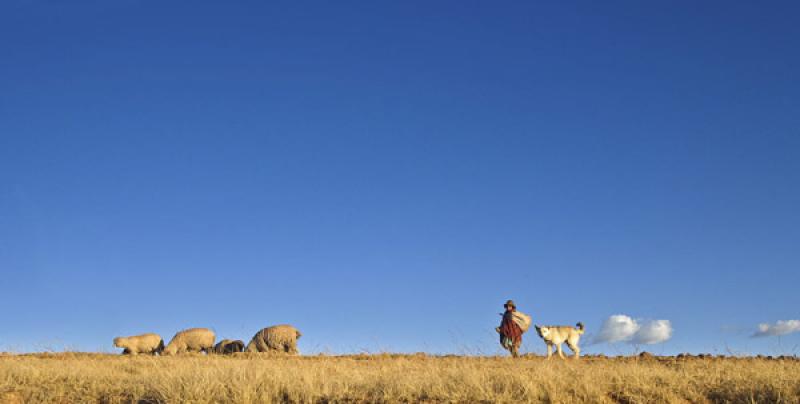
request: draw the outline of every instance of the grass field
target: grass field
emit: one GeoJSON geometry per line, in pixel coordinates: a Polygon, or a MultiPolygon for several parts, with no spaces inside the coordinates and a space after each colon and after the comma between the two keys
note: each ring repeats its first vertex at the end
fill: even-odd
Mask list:
{"type": "Polygon", "coordinates": [[[265,356],[241,354],[231,357],[192,355],[173,357],[134,357],[98,354],[64,354],[0,355],[0,403],[179,403],[259,403],[282,402],[320,403],[341,402],[557,402],[639,403],[662,402],[800,403],[800,360],[795,359],[634,357],[620,358],[585,357],[579,361],[526,357],[518,359],[490,357],[436,357],[421,355],[310,356],[306,357],[265,356]]]}

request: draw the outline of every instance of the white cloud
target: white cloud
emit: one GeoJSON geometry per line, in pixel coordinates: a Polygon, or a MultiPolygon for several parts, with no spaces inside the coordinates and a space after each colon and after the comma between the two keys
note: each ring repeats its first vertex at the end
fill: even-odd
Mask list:
{"type": "Polygon", "coordinates": [[[669,320],[653,320],[644,323],[633,337],[634,338],[630,341],[635,344],[655,344],[667,341],[671,338],[673,329],[669,320]]]}
{"type": "Polygon", "coordinates": [[[620,315],[613,315],[605,320],[599,332],[594,339],[595,342],[617,342],[630,340],[639,329],[639,325],[635,320],[628,316],[619,314],[620,315]]]}
{"type": "Polygon", "coordinates": [[[670,320],[637,320],[622,314],[617,314],[609,317],[604,321],[599,332],[595,337],[593,343],[610,343],[626,341],[635,344],[654,344],[664,342],[671,338],[673,330],[670,320]]]}
{"type": "Polygon", "coordinates": [[[779,320],[774,324],[762,323],[758,325],[758,330],[752,335],[753,337],[776,336],[784,335],[796,332],[800,332],[800,320],[779,320]]]}

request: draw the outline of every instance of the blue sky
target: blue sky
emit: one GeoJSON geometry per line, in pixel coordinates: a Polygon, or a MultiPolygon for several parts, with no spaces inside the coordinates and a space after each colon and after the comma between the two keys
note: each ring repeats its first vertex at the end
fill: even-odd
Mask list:
{"type": "MultiPolygon", "coordinates": [[[[458,2],[194,2],[10,0],[0,6],[0,305],[4,310],[0,350],[80,349],[110,351],[113,336],[154,331],[167,338],[184,327],[212,326],[220,337],[246,339],[263,326],[289,322],[303,331],[302,352],[405,351],[493,353],[500,351],[493,329],[504,301],[511,297],[539,324],[584,322],[595,335],[607,317],[622,313],[636,319],[669,319],[675,332],[669,341],[645,348],[655,352],[792,352],[800,342],[800,334],[750,339],[759,323],[800,318],[800,247],[800,31],[798,2],[745,3],[717,2],[574,2],[570,4],[458,2]]],[[[629,344],[586,346],[584,352],[628,352],[629,344]]],[[[526,350],[542,352],[544,347],[535,335],[527,336],[526,350]]]]}

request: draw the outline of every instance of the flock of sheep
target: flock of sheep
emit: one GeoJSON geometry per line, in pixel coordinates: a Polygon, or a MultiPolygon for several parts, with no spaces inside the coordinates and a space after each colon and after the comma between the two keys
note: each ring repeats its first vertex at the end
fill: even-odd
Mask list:
{"type": "Polygon", "coordinates": [[[114,338],[114,347],[123,348],[123,354],[136,355],[140,354],[163,355],[173,355],[188,352],[200,352],[220,354],[232,354],[238,352],[281,352],[292,354],[298,354],[296,343],[302,334],[291,325],[277,325],[262,329],[256,333],[246,347],[242,340],[232,340],[224,339],[215,345],[216,336],[213,330],[205,328],[192,328],[178,332],[165,347],[162,337],[157,334],[150,333],[133,336],[114,338]]]}

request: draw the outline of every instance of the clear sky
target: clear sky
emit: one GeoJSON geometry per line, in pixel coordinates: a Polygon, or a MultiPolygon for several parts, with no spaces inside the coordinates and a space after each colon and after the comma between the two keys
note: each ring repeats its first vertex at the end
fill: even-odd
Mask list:
{"type": "MultiPolygon", "coordinates": [[[[0,283],[0,350],[80,349],[110,351],[113,336],[154,331],[168,338],[184,327],[212,326],[220,337],[248,339],[263,326],[290,322],[303,331],[302,352],[405,351],[498,353],[495,331],[504,300],[511,298],[539,324],[584,324],[595,335],[607,317],[621,313],[639,321],[669,319],[673,338],[645,349],[658,353],[731,351],[774,353],[797,351],[800,334],[750,339],[758,324],[800,318],[800,29],[798,1],[752,2],[479,2],[475,1],[211,2],[4,0],[0,5],[0,283]]],[[[590,335],[584,341],[586,353],[631,351],[629,343],[590,345],[590,335]]],[[[544,344],[529,333],[525,350],[543,352],[544,344]]]]}

